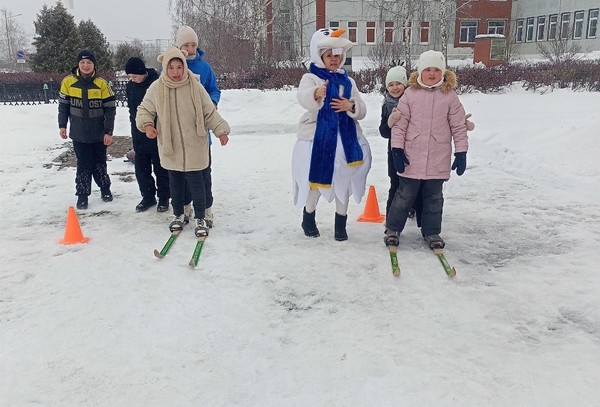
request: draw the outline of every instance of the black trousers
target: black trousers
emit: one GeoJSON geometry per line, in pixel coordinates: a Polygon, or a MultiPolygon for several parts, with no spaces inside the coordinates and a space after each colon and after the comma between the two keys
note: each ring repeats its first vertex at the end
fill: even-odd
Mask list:
{"type": "MultiPolygon", "coordinates": [[[[203,178],[204,182],[205,196],[205,208],[211,208],[213,204],[212,186],[211,167],[212,162],[211,153],[211,149],[209,145],[209,163],[207,168],[202,171],[203,178]]],[[[184,202],[186,206],[191,203],[193,198],[190,189],[186,184],[185,198],[184,202]]]]}
{"type": "Polygon", "coordinates": [[[89,196],[91,193],[91,183],[93,178],[96,184],[100,187],[101,191],[106,191],[110,190],[111,182],[107,170],[107,146],[101,141],[90,143],[85,143],[73,140],[73,148],[77,158],[77,168],[75,181],[76,187],[76,196],[89,196]]]}
{"type": "MultiPolygon", "coordinates": [[[[392,152],[388,150],[388,158],[387,162],[388,168],[388,175],[390,179],[390,187],[388,193],[388,197],[386,205],[386,215],[388,214],[393,200],[397,190],[398,190],[400,177],[397,173],[395,169],[393,159],[392,152]]],[[[419,192],[412,207],[415,211],[416,222],[418,227],[421,227],[422,223],[422,215],[423,209],[422,198],[421,193],[419,188],[419,192]]]]}
{"type": "Polygon", "coordinates": [[[169,170],[169,174],[171,198],[171,204],[173,208],[173,213],[176,217],[184,213],[184,204],[190,203],[185,201],[186,197],[186,188],[189,192],[193,203],[195,218],[202,219],[205,217],[206,202],[205,199],[205,191],[203,171],[194,171],[184,172],[169,170]]]}
{"type": "Polygon", "coordinates": [[[442,188],[445,180],[419,180],[407,178],[399,176],[399,185],[389,210],[386,225],[387,229],[393,231],[402,232],[405,226],[408,215],[408,211],[412,208],[420,192],[422,199],[422,213],[421,226],[422,234],[426,235],[439,234],[441,230],[443,206],[444,202],[442,188]]]}
{"type": "Polygon", "coordinates": [[[158,150],[149,152],[141,151],[136,151],[135,164],[135,173],[141,195],[144,199],[151,200],[157,195],[160,201],[167,201],[170,197],[169,175],[168,171],[161,166],[158,150]],[[156,183],[153,175],[153,171],[156,178],[156,183]]]}

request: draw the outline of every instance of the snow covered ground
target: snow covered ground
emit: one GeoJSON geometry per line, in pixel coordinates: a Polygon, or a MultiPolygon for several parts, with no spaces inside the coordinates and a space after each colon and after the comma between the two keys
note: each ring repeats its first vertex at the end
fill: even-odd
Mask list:
{"type": "MultiPolygon", "coordinates": [[[[213,146],[215,223],[195,271],[187,266],[195,241],[191,228],[185,230],[167,257],[159,261],[151,254],[167,240],[170,214],[133,211],[140,198],[136,182],[124,182],[134,167],[117,156],[109,164],[115,201],[103,203],[95,185],[88,210],[77,213],[87,244],[61,246],[68,206],[74,205],[74,169],[44,168],[66,148],[57,131],[57,105],[0,107],[0,199],[2,215],[0,222],[0,406],[592,406],[600,401],[600,281],[598,247],[600,236],[600,94],[559,90],[541,96],[516,87],[502,94],[471,94],[460,97],[478,127],[471,133],[467,172],[446,183],[443,234],[447,243],[446,256],[459,273],[450,280],[433,254],[423,246],[415,223],[409,223],[398,248],[403,276],[394,279],[383,240],[383,225],[353,221],[363,212],[366,196],[360,204],[351,201],[347,243],[333,240],[334,205],[320,201],[316,214],[322,237],[307,239],[300,229],[301,213],[292,206],[290,158],[300,111],[294,91],[231,90],[223,92],[220,112],[233,127],[229,146],[213,146]]],[[[365,95],[370,114],[362,123],[375,157],[368,182],[376,187],[380,210],[385,207],[388,184],[385,160],[386,142],[378,135],[381,95],[365,95]]],[[[116,134],[127,135],[129,126],[125,107],[118,108],[116,134]]]]}

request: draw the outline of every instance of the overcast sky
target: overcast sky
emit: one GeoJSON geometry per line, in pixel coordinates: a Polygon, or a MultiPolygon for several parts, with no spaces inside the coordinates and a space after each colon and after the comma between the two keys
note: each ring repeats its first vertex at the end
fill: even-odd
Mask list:
{"type": "MultiPolygon", "coordinates": [[[[134,37],[142,40],[171,39],[171,25],[167,0],[64,0],[63,3],[75,18],[76,24],[81,20],[91,19],[105,35],[110,43],[115,43],[123,41],[129,41],[134,37]],[[73,8],[68,8],[71,3],[73,8]]],[[[0,9],[7,8],[9,15],[20,15],[15,18],[30,37],[31,40],[34,35],[34,26],[33,22],[37,17],[44,4],[54,6],[57,0],[0,0],[0,9]]]]}

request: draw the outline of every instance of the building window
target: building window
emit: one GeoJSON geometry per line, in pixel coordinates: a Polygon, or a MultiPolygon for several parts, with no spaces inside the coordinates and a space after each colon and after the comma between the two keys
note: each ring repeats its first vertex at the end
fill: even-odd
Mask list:
{"type": "Polygon", "coordinates": [[[516,24],[516,29],[515,36],[516,42],[523,42],[524,36],[524,20],[522,19],[517,19],[516,24]]]}
{"type": "Polygon", "coordinates": [[[557,38],[558,14],[553,14],[549,16],[548,32],[548,36],[547,39],[550,40],[556,40],[557,38]]]}
{"type": "Polygon", "coordinates": [[[349,21],[348,24],[348,38],[351,42],[356,43],[357,43],[357,31],[358,23],[355,21],[349,21]]]}
{"type": "Polygon", "coordinates": [[[375,43],[376,35],[376,23],[374,22],[366,22],[366,43],[369,44],[373,44],[375,43]]]}
{"type": "Polygon", "coordinates": [[[477,30],[478,22],[473,20],[461,20],[460,27],[460,32],[459,43],[474,43],[476,34],[477,34],[477,30]]]}
{"type": "Polygon", "coordinates": [[[505,30],[505,21],[489,21],[488,24],[488,34],[496,34],[503,35],[505,30]]]}
{"type": "Polygon", "coordinates": [[[385,23],[384,21],[384,42],[387,43],[392,43],[393,41],[394,23],[390,21],[386,21],[385,23]]]}
{"type": "Polygon", "coordinates": [[[420,43],[423,44],[428,44],[429,42],[429,22],[421,22],[420,27],[420,43]]]}
{"type": "Polygon", "coordinates": [[[561,23],[560,38],[563,39],[568,39],[569,35],[570,19],[570,13],[562,13],[561,16],[561,23]]]}
{"type": "Polygon", "coordinates": [[[530,42],[533,41],[534,37],[534,19],[535,18],[531,17],[526,19],[526,42],[530,42]]]}
{"type": "Polygon", "coordinates": [[[408,22],[408,25],[405,25],[403,28],[403,42],[406,42],[411,43],[412,37],[412,22],[408,22]]]}
{"type": "Polygon", "coordinates": [[[587,38],[596,38],[598,25],[599,13],[599,9],[590,9],[589,11],[588,24],[587,34],[587,38]]]}
{"type": "Polygon", "coordinates": [[[574,27],[573,38],[576,39],[580,39],[583,37],[584,15],[584,11],[576,11],[574,14],[574,27]]]}
{"type": "Polygon", "coordinates": [[[290,23],[291,21],[291,15],[289,10],[285,9],[280,11],[280,21],[284,23],[290,23]]]}
{"type": "Polygon", "coordinates": [[[282,36],[282,49],[288,53],[291,51],[291,37],[289,36],[282,36]]]}
{"type": "Polygon", "coordinates": [[[330,21],[329,26],[329,28],[337,29],[341,26],[340,25],[339,21],[330,21]]]}
{"type": "Polygon", "coordinates": [[[539,16],[537,19],[537,32],[536,41],[543,41],[545,37],[546,17],[544,16],[539,16]]]}

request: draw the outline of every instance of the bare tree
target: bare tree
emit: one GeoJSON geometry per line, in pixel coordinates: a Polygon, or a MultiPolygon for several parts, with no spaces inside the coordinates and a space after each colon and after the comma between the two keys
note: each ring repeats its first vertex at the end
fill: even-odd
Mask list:
{"type": "Polygon", "coordinates": [[[10,62],[10,66],[14,68],[16,56],[16,51],[26,48],[27,42],[27,37],[23,29],[14,18],[15,16],[10,11],[4,8],[0,11],[0,15],[2,19],[0,29],[0,47],[2,58],[3,59],[10,62]]]}
{"type": "Polygon", "coordinates": [[[448,44],[447,15],[446,0],[440,0],[440,10],[439,8],[440,24],[441,45],[442,49],[441,52],[443,53],[445,61],[449,60],[448,59],[448,44]]]}
{"type": "Polygon", "coordinates": [[[537,49],[541,56],[547,59],[554,64],[563,62],[567,62],[579,59],[578,54],[583,50],[580,44],[572,40],[572,36],[573,30],[571,26],[569,26],[566,32],[563,32],[554,39],[551,39],[545,42],[541,42],[537,44],[537,49]]]}
{"type": "Polygon", "coordinates": [[[209,53],[219,55],[219,59],[214,59],[210,62],[213,66],[220,65],[227,70],[235,70],[241,67],[250,67],[254,68],[264,65],[269,59],[270,47],[267,40],[272,37],[267,34],[272,27],[278,11],[273,9],[272,0],[231,0],[227,2],[216,0],[170,0],[169,5],[174,23],[178,26],[185,24],[194,28],[199,35],[200,45],[209,53]],[[251,51],[251,56],[246,52],[249,47],[251,51]]]}

